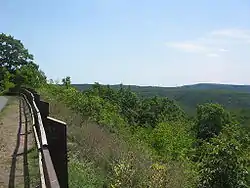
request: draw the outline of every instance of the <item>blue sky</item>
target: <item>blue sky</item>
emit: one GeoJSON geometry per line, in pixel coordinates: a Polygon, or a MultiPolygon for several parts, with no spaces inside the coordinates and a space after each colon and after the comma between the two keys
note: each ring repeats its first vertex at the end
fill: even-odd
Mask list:
{"type": "Polygon", "coordinates": [[[8,33],[21,40],[24,44],[35,57],[36,62],[49,78],[58,79],[70,75],[73,83],[92,83],[96,81],[105,84],[114,84],[118,83],[144,85],[172,86],[205,82],[230,83],[237,84],[250,84],[250,0],[177,0],[173,1],[167,0],[74,0],[70,1],[60,0],[45,0],[41,1],[27,0],[0,0],[0,32],[8,33]]]}

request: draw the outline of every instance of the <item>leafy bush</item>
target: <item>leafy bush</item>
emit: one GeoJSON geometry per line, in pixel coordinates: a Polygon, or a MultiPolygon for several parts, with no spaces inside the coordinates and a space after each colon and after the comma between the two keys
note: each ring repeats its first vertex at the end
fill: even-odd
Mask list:
{"type": "Polygon", "coordinates": [[[184,120],[184,113],[173,101],[166,98],[154,97],[152,98],[146,98],[142,100],[142,107],[139,113],[140,113],[139,120],[139,124],[154,127],[158,124],[162,122],[169,121],[175,121],[184,120]]]}
{"type": "Polygon", "coordinates": [[[168,157],[170,159],[175,160],[182,159],[186,159],[187,155],[192,147],[194,140],[192,136],[188,133],[188,129],[186,125],[182,122],[172,122],[168,123],[161,123],[155,127],[152,132],[152,144],[153,146],[157,151],[159,155],[168,157]]]}
{"type": "Polygon", "coordinates": [[[248,136],[242,137],[242,134],[240,128],[232,125],[224,126],[222,132],[217,136],[213,138],[208,142],[204,142],[200,149],[201,153],[200,157],[201,159],[200,166],[200,182],[199,187],[216,187],[227,188],[248,187],[247,184],[249,161],[248,153],[250,148],[249,145],[250,144],[248,136]]]}
{"type": "Polygon", "coordinates": [[[223,107],[218,104],[206,104],[202,105],[199,105],[197,108],[197,122],[196,124],[197,138],[200,139],[206,140],[211,138],[219,134],[223,127],[225,125],[231,122],[231,118],[229,113],[224,110],[223,107]]]}

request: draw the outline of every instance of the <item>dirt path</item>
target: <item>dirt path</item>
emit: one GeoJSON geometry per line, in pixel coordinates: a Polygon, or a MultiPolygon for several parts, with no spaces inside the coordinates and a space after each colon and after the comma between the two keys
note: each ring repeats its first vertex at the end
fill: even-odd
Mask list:
{"type": "Polygon", "coordinates": [[[11,98],[9,103],[0,114],[0,188],[9,187],[9,188],[20,187],[30,187],[24,183],[29,181],[28,161],[27,154],[33,142],[32,134],[30,134],[31,124],[27,114],[24,113],[28,111],[27,107],[23,101],[13,97],[11,98]]]}

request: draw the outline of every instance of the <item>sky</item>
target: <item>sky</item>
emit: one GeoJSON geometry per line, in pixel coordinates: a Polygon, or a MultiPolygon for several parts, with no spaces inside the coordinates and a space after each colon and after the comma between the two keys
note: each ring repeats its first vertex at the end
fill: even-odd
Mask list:
{"type": "Polygon", "coordinates": [[[124,0],[45,0],[41,1],[27,0],[0,0],[0,32],[9,34],[22,41],[24,45],[35,58],[35,61],[50,79],[59,80],[66,76],[70,76],[73,83],[89,83],[98,82],[104,84],[120,84],[167,86],[176,86],[199,83],[250,84],[250,0],[244,0],[124,0]]]}

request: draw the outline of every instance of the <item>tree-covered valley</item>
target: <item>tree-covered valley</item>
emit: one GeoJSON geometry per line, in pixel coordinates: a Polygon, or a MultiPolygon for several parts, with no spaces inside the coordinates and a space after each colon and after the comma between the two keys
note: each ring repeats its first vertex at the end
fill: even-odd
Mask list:
{"type": "Polygon", "coordinates": [[[250,86],[240,86],[204,84],[171,88],[130,86],[122,85],[102,85],[97,83],[89,85],[79,84],[71,84],[70,76],[65,75],[60,84],[48,79],[35,62],[32,56],[20,41],[11,36],[4,34],[0,34],[0,93],[5,94],[12,90],[17,90],[23,86],[32,88],[41,94],[42,98],[50,103],[51,116],[57,117],[67,122],[68,129],[69,165],[69,187],[97,187],[128,188],[132,187],[145,188],[178,187],[191,188],[246,188],[250,186],[250,134],[249,130],[250,124],[250,86]]]}
{"type": "MultiPolygon", "coordinates": [[[[194,85],[189,85],[177,87],[166,87],[146,86],[124,85],[123,87],[132,89],[130,90],[136,93],[140,96],[147,97],[159,96],[160,97],[166,97],[173,100],[190,116],[195,116],[196,112],[196,108],[198,104],[213,103],[217,103],[221,105],[226,109],[231,112],[231,115],[237,119],[242,125],[246,126],[250,125],[250,85],[235,85],[213,84],[196,84],[194,85]]],[[[93,86],[90,84],[73,84],[71,85],[82,91],[90,88],[93,86]]],[[[119,89],[120,85],[110,85],[111,88],[115,89],[119,89]]]]}

